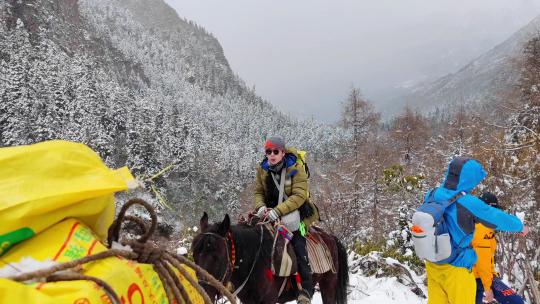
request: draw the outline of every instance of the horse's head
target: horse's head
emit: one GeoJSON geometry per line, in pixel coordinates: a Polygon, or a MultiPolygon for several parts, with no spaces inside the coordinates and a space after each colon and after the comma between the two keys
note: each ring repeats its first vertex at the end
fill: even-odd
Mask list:
{"type": "MultiPolygon", "coordinates": [[[[222,222],[210,225],[208,222],[208,216],[205,212],[200,221],[200,233],[195,236],[192,245],[192,250],[195,263],[200,266],[225,285],[229,280],[233,270],[230,257],[229,248],[229,242],[227,239],[227,235],[230,230],[230,218],[227,213],[222,222]]],[[[204,287],[211,299],[218,295],[218,291],[206,282],[202,282],[204,287]]]]}

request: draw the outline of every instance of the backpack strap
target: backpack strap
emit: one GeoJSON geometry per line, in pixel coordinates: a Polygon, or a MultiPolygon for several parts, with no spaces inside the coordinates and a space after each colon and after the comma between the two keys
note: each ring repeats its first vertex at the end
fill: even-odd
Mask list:
{"type": "Polygon", "coordinates": [[[446,203],[446,207],[448,207],[459,200],[459,198],[460,198],[467,194],[463,191],[460,191],[450,198],[446,203]]]}
{"type": "Polygon", "coordinates": [[[428,194],[427,202],[432,202],[434,198],[434,195],[435,191],[439,188],[437,187],[436,187],[431,190],[430,191],[429,196],[428,194]]]}
{"type": "MultiPolygon", "coordinates": [[[[453,203],[457,202],[459,198],[460,198],[466,194],[464,191],[460,191],[462,192],[457,193],[449,199],[444,203],[444,209],[450,207],[453,203]]],[[[428,197],[427,202],[428,203],[434,202],[434,196],[435,190],[439,189],[438,188],[434,188],[431,192],[428,197]]],[[[445,217],[443,213],[439,220],[434,223],[434,227],[439,227],[440,224],[445,221],[445,217]]]]}
{"type": "Polygon", "coordinates": [[[303,160],[301,160],[303,166],[306,172],[308,180],[310,177],[310,171],[307,163],[303,160]]]}
{"type": "MultiPolygon", "coordinates": [[[[445,208],[449,207],[451,205],[457,201],[463,196],[467,194],[463,191],[461,191],[457,193],[448,200],[447,200],[445,204],[445,208]]],[[[431,190],[429,194],[426,202],[428,203],[434,201],[434,197],[435,191],[439,188],[437,187],[431,190]]]]}

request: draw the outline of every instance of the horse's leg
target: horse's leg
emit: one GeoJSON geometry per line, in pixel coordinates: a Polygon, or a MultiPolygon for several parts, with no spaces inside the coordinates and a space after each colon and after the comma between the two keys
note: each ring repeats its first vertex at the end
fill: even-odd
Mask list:
{"type": "Polygon", "coordinates": [[[327,233],[322,230],[318,229],[321,236],[324,242],[327,246],[331,254],[337,273],[333,273],[330,271],[322,275],[319,284],[321,290],[321,294],[324,304],[343,304],[347,302],[347,293],[349,277],[348,270],[348,260],[346,248],[342,245],[336,237],[327,233]]]}
{"type": "Polygon", "coordinates": [[[337,300],[336,298],[336,294],[338,287],[338,283],[337,285],[338,279],[337,274],[333,273],[330,271],[320,276],[319,285],[321,293],[321,297],[324,304],[336,304],[337,300]]]}

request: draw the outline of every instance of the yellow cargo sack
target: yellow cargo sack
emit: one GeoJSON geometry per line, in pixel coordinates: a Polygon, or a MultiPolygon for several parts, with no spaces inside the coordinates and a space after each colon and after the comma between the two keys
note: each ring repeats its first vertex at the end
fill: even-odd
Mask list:
{"type": "Polygon", "coordinates": [[[95,152],[83,144],[65,141],[56,140],[25,146],[8,147],[0,149],[0,257],[4,254],[15,244],[27,239],[66,218],[73,217],[88,225],[100,240],[104,239],[114,218],[114,193],[128,189],[128,184],[136,182],[126,167],[116,170],[109,169],[95,152]]]}
{"type": "MultiPolygon", "coordinates": [[[[1,258],[0,273],[10,264],[16,266],[24,258],[30,257],[38,261],[67,262],[107,250],[90,228],[79,220],[70,218],[54,225],[30,239],[15,246],[1,258]]],[[[101,279],[111,286],[123,303],[168,303],[167,297],[158,274],[154,271],[152,265],[139,263],[123,258],[111,257],[82,265],[80,273],[101,279]]],[[[80,304],[111,303],[111,300],[102,287],[91,281],[82,281],[40,282],[26,284],[0,278],[0,303],[80,304]]],[[[180,281],[186,290],[192,303],[203,303],[203,299],[184,277],[177,272],[180,281]]],[[[194,271],[185,266],[188,273],[195,277],[194,271]]]]}

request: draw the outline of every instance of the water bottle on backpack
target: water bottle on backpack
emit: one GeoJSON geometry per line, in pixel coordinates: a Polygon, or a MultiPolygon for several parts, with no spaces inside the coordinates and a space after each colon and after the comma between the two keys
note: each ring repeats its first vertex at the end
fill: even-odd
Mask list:
{"type": "Polygon", "coordinates": [[[446,208],[455,202],[466,193],[460,192],[447,201],[436,201],[434,198],[434,193],[436,189],[433,189],[426,200],[413,214],[411,232],[415,250],[418,257],[434,263],[443,264],[453,259],[457,255],[456,250],[452,247],[452,242],[444,216],[446,208]]]}

